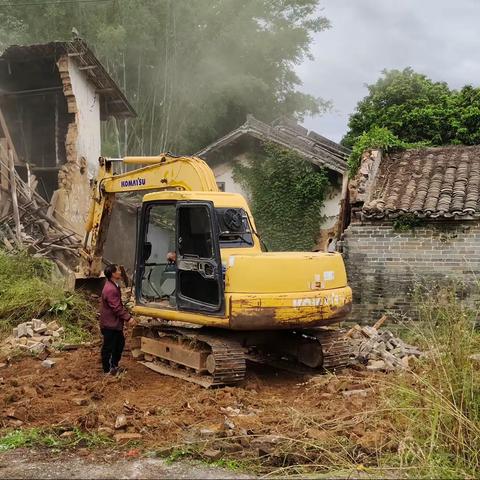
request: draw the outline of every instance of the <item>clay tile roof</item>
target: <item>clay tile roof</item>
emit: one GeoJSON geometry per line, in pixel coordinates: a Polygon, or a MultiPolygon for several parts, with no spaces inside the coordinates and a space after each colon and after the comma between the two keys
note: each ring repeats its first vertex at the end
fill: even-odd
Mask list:
{"type": "Polygon", "coordinates": [[[135,117],[136,113],[122,91],[84,40],[77,38],[71,41],[61,42],[52,42],[44,44],[24,45],[14,45],[10,46],[0,55],[0,59],[10,61],[25,61],[34,60],[40,58],[52,58],[56,60],[62,55],[68,55],[79,67],[86,75],[96,88],[98,93],[102,95],[103,101],[101,105],[102,113],[103,117],[113,116],[118,118],[135,117]]]}
{"type": "Polygon", "coordinates": [[[365,218],[393,218],[406,213],[413,214],[419,217],[463,219],[468,218],[480,218],[480,146],[450,146],[444,147],[408,150],[383,157],[374,181],[369,199],[363,206],[362,213],[365,218]]]}
{"type": "Polygon", "coordinates": [[[239,141],[247,136],[254,138],[262,142],[271,142],[296,151],[306,159],[319,166],[323,166],[342,174],[347,171],[347,160],[350,150],[312,131],[308,132],[305,128],[293,122],[282,120],[271,124],[267,124],[258,120],[251,115],[247,115],[247,119],[245,123],[195,154],[208,161],[211,155],[239,141]]]}

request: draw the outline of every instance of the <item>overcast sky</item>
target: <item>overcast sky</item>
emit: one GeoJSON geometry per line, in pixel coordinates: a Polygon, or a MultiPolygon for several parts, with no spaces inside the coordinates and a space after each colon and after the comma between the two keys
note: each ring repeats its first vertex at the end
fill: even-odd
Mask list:
{"type": "Polygon", "coordinates": [[[436,81],[445,81],[453,88],[458,88],[466,84],[480,85],[480,0],[322,0],[322,14],[330,20],[332,28],[316,35],[311,49],[316,60],[306,62],[296,69],[304,84],[302,90],[333,102],[333,110],[321,117],[307,118],[304,125],[336,141],[340,140],[346,131],[349,114],[353,111],[357,102],[367,94],[366,84],[374,83],[383,69],[411,67],[416,71],[427,75],[436,81]]]}

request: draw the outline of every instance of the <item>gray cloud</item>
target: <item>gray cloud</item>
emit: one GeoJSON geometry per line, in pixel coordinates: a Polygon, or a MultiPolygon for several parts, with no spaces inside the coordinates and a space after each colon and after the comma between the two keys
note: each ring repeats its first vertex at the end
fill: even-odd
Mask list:
{"type": "Polygon", "coordinates": [[[480,0],[457,0],[453,2],[445,0],[322,0],[322,12],[331,22],[332,28],[315,36],[312,50],[315,60],[305,62],[296,69],[303,82],[302,90],[333,102],[333,110],[321,117],[307,118],[304,123],[306,127],[317,131],[335,140],[340,140],[346,131],[349,114],[353,111],[357,102],[367,94],[366,84],[374,83],[383,69],[411,67],[437,81],[445,81],[453,88],[459,88],[465,84],[480,85],[480,0]]]}

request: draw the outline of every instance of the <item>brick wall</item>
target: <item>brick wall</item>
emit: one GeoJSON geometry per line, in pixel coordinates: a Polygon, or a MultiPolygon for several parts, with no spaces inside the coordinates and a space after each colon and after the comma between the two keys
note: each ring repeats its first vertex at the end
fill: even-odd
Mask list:
{"type": "Polygon", "coordinates": [[[353,290],[354,306],[352,320],[364,323],[377,319],[387,311],[396,316],[416,317],[412,303],[412,293],[417,285],[447,284],[460,282],[462,293],[470,304],[478,299],[477,291],[480,280],[480,223],[475,221],[465,222],[436,223],[432,222],[405,232],[394,231],[392,223],[362,223],[358,221],[351,224],[344,233],[342,246],[350,284],[353,290]]]}

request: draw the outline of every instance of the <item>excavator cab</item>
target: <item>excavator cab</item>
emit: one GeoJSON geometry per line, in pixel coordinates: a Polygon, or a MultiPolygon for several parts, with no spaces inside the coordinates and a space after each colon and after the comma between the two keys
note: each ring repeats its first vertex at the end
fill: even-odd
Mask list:
{"type": "Polygon", "coordinates": [[[218,220],[213,203],[209,201],[158,201],[144,203],[141,214],[137,258],[137,271],[136,294],[137,304],[158,308],[164,308],[222,314],[224,310],[223,277],[219,241],[220,237],[218,220]],[[176,262],[170,262],[167,258],[174,251],[176,255],[176,262]]]}

